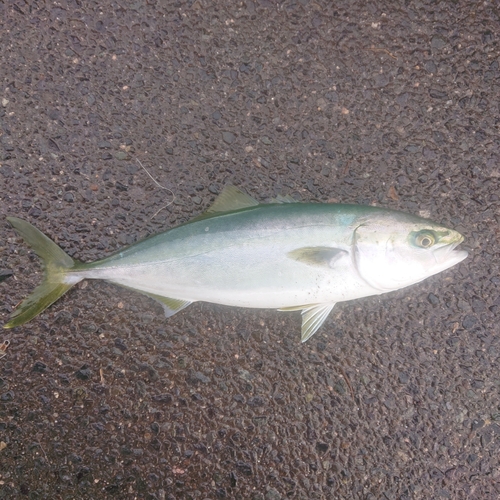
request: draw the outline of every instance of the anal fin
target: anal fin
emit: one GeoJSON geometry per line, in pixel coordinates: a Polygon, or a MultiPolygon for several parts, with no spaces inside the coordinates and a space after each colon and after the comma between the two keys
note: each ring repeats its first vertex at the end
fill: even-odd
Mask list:
{"type": "Polygon", "coordinates": [[[120,284],[121,287],[140,293],[148,297],[153,299],[161,304],[164,310],[165,317],[168,318],[190,305],[193,301],[186,300],[182,299],[177,299],[163,296],[151,293],[135,288],[120,284]]]}
{"type": "Polygon", "coordinates": [[[165,313],[165,317],[168,318],[190,305],[192,301],[177,299],[170,298],[148,293],[144,294],[148,296],[161,303],[163,307],[165,313]]]}
{"type": "Polygon", "coordinates": [[[302,321],[301,342],[304,342],[314,335],[324,322],[336,303],[327,303],[325,304],[314,304],[284,307],[277,309],[280,311],[296,311],[301,310],[302,314],[302,321]]]}
{"type": "Polygon", "coordinates": [[[334,303],[328,303],[326,304],[322,304],[312,305],[302,310],[302,322],[301,341],[302,343],[306,341],[315,334],[318,329],[320,328],[335,305],[334,303]]]}
{"type": "Polygon", "coordinates": [[[301,305],[297,306],[293,306],[278,308],[277,310],[279,311],[286,312],[301,311],[307,308],[312,306],[309,305],[301,305]]]}

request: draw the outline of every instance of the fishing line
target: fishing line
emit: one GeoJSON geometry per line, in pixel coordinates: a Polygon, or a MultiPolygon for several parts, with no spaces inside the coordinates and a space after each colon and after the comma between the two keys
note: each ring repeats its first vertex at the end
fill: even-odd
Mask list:
{"type": "Polygon", "coordinates": [[[176,197],[173,191],[167,187],[164,186],[159,183],[142,164],[140,160],[138,158],[137,160],[138,163],[141,167],[151,179],[159,188],[166,190],[170,192],[173,198],[172,199],[168,204],[162,207],[152,216],[150,220],[152,220],[160,212],[164,209],[171,205],[175,200],[176,197]]]}

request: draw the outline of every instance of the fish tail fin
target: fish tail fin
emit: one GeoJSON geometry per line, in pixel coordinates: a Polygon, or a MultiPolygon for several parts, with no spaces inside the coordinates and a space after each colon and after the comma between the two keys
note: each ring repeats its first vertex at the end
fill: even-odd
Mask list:
{"type": "Polygon", "coordinates": [[[10,320],[5,324],[3,328],[12,328],[26,323],[44,310],[57,300],[76,283],[79,279],[68,282],[65,279],[68,270],[74,267],[76,262],[50,239],[28,222],[15,217],[8,217],[7,220],[31,247],[42,260],[44,271],[44,278],[42,282],[19,306],[11,316],[10,320]]]}

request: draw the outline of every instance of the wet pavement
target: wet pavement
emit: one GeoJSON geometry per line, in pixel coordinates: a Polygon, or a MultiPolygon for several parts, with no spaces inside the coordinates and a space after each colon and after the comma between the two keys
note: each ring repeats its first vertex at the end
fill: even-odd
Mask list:
{"type": "Polygon", "coordinates": [[[322,329],[307,344],[300,344],[300,314],[262,310],[247,310],[197,303],[166,321],[160,306],[141,295],[100,282],[84,282],[26,326],[0,332],[3,357],[0,361],[0,498],[61,499],[422,499],[496,499],[500,494],[499,262],[500,94],[499,50],[500,14],[497,2],[405,2],[249,1],[26,2],[8,0],[0,4],[0,124],[0,322],[5,322],[10,312],[41,280],[38,260],[5,221],[6,214],[28,219],[76,258],[88,262],[203,213],[226,183],[237,185],[262,202],[287,193],[300,200],[372,204],[427,216],[462,232],[471,256],[458,266],[408,289],[337,306],[322,329]],[[163,188],[158,187],[138,165],[139,159],[163,188]]]}

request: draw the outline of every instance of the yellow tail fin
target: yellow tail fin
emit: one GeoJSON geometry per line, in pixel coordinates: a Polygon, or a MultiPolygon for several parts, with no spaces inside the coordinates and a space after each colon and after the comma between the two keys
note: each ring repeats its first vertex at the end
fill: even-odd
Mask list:
{"type": "Polygon", "coordinates": [[[64,279],[68,269],[74,268],[76,262],[51,240],[31,224],[18,218],[8,217],[7,219],[14,228],[33,249],[42,260],[45,274],[42,282],[20,305],[13,313],[9,322],[3,328],[12,328],[26,323],[44,310],[57,300],[77,282],[67,283],[64,279]]]}

